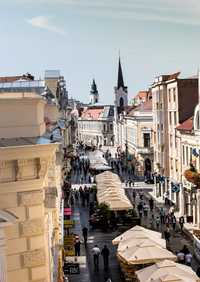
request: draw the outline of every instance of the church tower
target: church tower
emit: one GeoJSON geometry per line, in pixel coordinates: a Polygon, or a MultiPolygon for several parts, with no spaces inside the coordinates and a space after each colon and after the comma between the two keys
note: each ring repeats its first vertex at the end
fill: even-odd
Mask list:
{"type": "Polygon", "coordinates": [[[125,108],[128,104],[128,90],[127,86],[124,85],[123,74],[122,70],[120,57],[119,56],[118,72],[118,76],[117,85],[114,89],[115,95],[115,102],[116,114],[118,115],[123,112],[125,108]]]}
{"type": "Polygon", "coordinates": [[[99,94],[97,88],[97,86],[94,79],[93,80],[93,81],[91,85],[90,98],[90,104],[94,105],[95,104],[99,102],[99,94]]]}

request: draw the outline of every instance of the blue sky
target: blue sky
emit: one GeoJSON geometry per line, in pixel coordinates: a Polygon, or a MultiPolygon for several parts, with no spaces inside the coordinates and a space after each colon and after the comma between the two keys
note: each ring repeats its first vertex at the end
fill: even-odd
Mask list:
{"type": "Polygon", "coordinates": [[[120,50],[125,83],[127,84],[129,92],[129,98],[133,97],[138,91],[149,87],[154,77],[160,74],[181,71],[183,77],[192,75],[196,73],[200,62],[200,0],[194,0],[7,0],[0,4],[0,10],[1,62],[0,75],[13,75],[29,72],[38,77],[43,77],[44,69],[60,69],[66,79],[69,95],[84,101],[88,99],[92,79],[95,77],[99,91],[101,102],[112,103],[114,98],[113,88],[116,84],[117,77],[118,55],[120,50]]]}

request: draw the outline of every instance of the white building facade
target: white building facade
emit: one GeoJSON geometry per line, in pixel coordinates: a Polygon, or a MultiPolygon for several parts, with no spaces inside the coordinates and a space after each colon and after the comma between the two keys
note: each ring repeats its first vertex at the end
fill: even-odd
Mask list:
{"type": "Polygon", "coordinates": [[[152,105],[152,101],[150,100],[134,109],[124,118],[125,122],[124,127],[125,125],[125,138],[126,138],[125,142],[127,147],[128,153],[134,157],[135,161],[135,171],[136,175],[141,176],[150,176],[153,168],[153,153],[152,130],[153,122],[152,105]]]}

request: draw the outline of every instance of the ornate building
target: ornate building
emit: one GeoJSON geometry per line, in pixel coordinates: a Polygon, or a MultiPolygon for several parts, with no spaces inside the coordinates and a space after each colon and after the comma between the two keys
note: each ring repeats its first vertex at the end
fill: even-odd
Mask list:
{"type": "MultiPolygon", "coordinates": [[[[1,91],[0,98],[0,209],[8,213],[13,215],[13,219],[12,224],[4,228],[5,235],[7,275],[7,282],[53,281],[57,281],[58,275],[58,259],[60,255],[60,245],[62,241],[61,224],[62,207],[61,188],[62,183],[61,172],[61,166],[59,144],[47,137],[46,132],[46,127],[44,119],[45,115],[46,99],[36,90],[41,88],[44,92],[44,85],[40,82],[37,88],[37,81],[28,82],[28,84],[23,81],[16,81],[13,85],[4,83],[4,86],[0,87],[1,91]]],[[[52,115],[47,115],[53,111],[46,111],[47,118],[51,121],[52,115]]]]}
{"type": "Polygon", "coordinates": [[[153,167],[153,153],[152,130],[153,123],[152,104],[152,100],[149,100],[137,107],[132,110],[124,117],[124,121],[125,143],[127,147],[128,154],[132,156],[135,161],[135,174],[141,176],[145,176],[150,177],[153,167]]]}

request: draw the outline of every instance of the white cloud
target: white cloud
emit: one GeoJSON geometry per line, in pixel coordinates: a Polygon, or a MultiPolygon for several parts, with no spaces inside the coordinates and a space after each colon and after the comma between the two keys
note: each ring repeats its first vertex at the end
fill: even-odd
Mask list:
{"type": "Polygon", "coordinates": [[[59,27],[55,24],[50,21],[48,17],[42,16],[37,16],[30,19],[27,19],[27,22],[34,27],[44,29],[53,32],[63,35],[65,35],[66,34],[64,30],[60,27],[59,27]]]}

